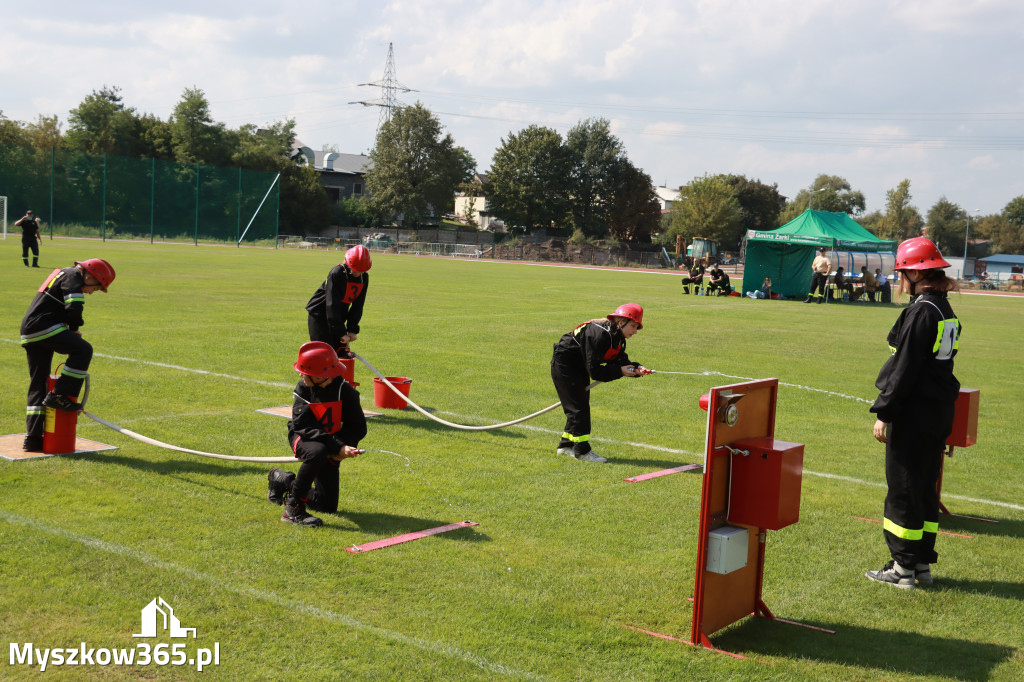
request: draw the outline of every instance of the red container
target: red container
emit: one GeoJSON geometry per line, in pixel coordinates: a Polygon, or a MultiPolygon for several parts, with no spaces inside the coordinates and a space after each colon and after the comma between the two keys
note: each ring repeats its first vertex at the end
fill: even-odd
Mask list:
{"type": "Polygon", "coordinates": [[[741,440],[731,443],[732,447],[750,451],[748,456],[736,454],[731,456],[732,464],[728,522],[776,530],[797,522],[799,517],[803,454],[804,445],[782,441],[766,437],[741,440]]]}
{"type": "Polygon", "coordinates": [[[348,383],[354,387],[360,386],[354,380],[354,359],[348,358],[339,358],[339,361],[342,367],[342,376],[348,383]]]}
{"type": "Polygon", "coordinates": [[[955,406],[955,412],[953,430],[945,443],[950,446],[967,447],[977,443],[977,427],[980,393],[979,389],[965,389],[961,388],[955,406]]]}
{"type": "MultiPolygon", "coordinates": [[[[403,409],[407,407],[407,402],[398,397],[379,377],[374,377],[373,381],[375,405],[380,408],[403,409]]],[[[404,396],[408,397],[411,385],[411,378],[403,377],[386,377],[389,382],[395,386],[404,396]]]]}
{"type": "MultiPolygon", "coordinates": [[[[78,412],[72,412],[45,407],[45,424],[43,438],[43,453],[48,454],[70,454],[76,452],[76,433],[78,412]]],[[[47,377],[47,391],[53,391],[58,378],[55,374],[47,377]]],[[[70,398],[76,402],[76,398],[70,398]]]]}

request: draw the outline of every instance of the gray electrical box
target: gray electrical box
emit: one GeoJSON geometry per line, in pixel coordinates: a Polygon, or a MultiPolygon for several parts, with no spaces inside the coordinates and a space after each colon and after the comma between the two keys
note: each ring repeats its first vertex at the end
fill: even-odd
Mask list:
{"type": "Polygon", "coordinates": [[[721,574],[728,574],[745,567],[747,563],[749,540],[749,529],[726,525],[713,530],[709,534],[707,562],[706,571],[721,574]]]}

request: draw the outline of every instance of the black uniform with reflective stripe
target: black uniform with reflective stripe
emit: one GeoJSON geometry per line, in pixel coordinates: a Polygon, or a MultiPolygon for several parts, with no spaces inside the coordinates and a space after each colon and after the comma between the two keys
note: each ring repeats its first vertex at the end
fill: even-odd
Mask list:
{"type": "Polygon", "coordinates": [[[589,440],[591,425],[588,384],[590,380],[607,382],[622,378],[622,366],[632,364],[625,352],[627,342],[618,327],[608,319],[588,321],[565,335],[555,344],[551,365],[551,375],[566,418],[565,428],[558,447],[573,447],[577,457],[591,450],[589,440]]]}
{"type": "Polygon", "coordinates": [[[883,534],[893,559],[906,567],[937,562],[935,543],[939,517],[939,501],[936,488],[946,441],[952,429],[956,401],[960,385],[953,373],[953,358],[957,352],[960,326],[944,293],[928,292],[913,298],[888,334],[888,342],[893,353],[881,369],[875,386],[881,391],[870,409],[880,420],[889,424],[886,448],[886,478],[888,488],[884,506],[883,534]]]}
{"type": "Polygon", "coordinates": [[[48,280],[42,291],[37,293],[22,321],[21,328],[22,343],[30,343],[35,336],[42,334],[58,325],[64,325],[71,331],[77,331],[83,324],[84,295],[82,291],[84,284],[84,277],[75,265],[61,270],[52,280],[48,280]]]}

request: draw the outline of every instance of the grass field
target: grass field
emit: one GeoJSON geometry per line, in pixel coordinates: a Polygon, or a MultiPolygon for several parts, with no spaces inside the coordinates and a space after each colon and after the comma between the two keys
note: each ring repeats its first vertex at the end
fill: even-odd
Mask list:
{"type": "MultiPolygon", "coordinates": [[[[140,610],[159,595],[197,635],[185,648],[219,646],[219,664],[200,673],[226,679],[935,680],[1024,680],[1024,364],[1024,298],[954,294],[953,306],[965,326],[955,371],[964,386],[982,390],[978,444],[946,460],[943,501],[955,512],[998,519],[999,525],[944,516],[941,535],[934,587],[902,592],[863,578],[888,558],[879,526],[852,517],[881,518],[884,493],[883,447],[871,438],[873,381],[888,352],[884,336],[900,311],[896,305],[827,305],[681,296],[678,277],[662,274],[378,255],[357,351],[386,374],[412,377],[411,399],[449,421],[484,425],[521,417],[557,401],[547,369],[553,342],[577,324],[632,300],[645,306],[645,328],[629,342],[629,357],[655,369],[678,372],[600,385],[593,392],[594,446],[611,461],[597,466],[554,454],[563,421],[559,409],[518,427],[482,432],[451,430],[409,409],[370,420],[365,455],[342,463],[342,510],[315,530],[280,523],[280,508],[265,502],[267,465],[210,460],[142,444],[81,417],[78,436],[118,446],[116,451],[0,464],[0,630],[8,646],[130,648],[140,643],[140,610]],[[622,478],[702,460],[705,421],[696,400],[712,386],[768,376],[781,380],[775,437],[806,444],[800,522],[769,535],[763,599],[777,616],[837,630],[834,635],[748,618],[712,636],[716,645],[755,660],[741,660],[636,633],[625,624],[685,639],[689,637],[701,478],[688,472],[631,485],[622,478]],[[365,554],[347,554],[345,547],[468,519],[481,525],[365,554]]],[[[46,240],[41,271],[21,267],[18,240],[0,242],[5,267],[0,281],[0,434],[23,433],[27,374],[17,328],[35,289],[50,270],[89,257],[107,258],[118,271],[110,293],[87,296],[84,335],[95,347],[88,411],[136,432],[183,447],[234,455],[287,456],[286,420],[254,411],[291,403],[295,353],[306,337],[304,304],[340,253],[46,240]]],[[[56,679],[174,679],[200,676],[191,667],[189,666],[47,667],[56,679]]],[[[0,678],[35,679],[39,667],[3,661],[0,678]]],[[[364,407],[374,408],[370,372],[357,365],[364,407]]]]}

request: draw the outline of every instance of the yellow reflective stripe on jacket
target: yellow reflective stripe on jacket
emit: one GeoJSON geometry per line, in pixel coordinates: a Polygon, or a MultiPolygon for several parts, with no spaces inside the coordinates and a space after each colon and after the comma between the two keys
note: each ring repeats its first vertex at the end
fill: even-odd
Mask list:
{"type": "Polygon", "coordinates": [[[588,434],[580,436],[573,436],[567,432],[563,432],[562,437],[571,442],[576,443],[586,442],[589,441],[590,435],[588,434]]]}
{"type": "Polygon", "coordinates": [[[883,519],[883,526],[884,530],[902,539],[909,540],[920,540],[923,536],[923,529],[910,529],[904,528],[887,518],[883,519]]]}
{"type": "Polygon", "coordinates": [[[937,333],[932,352],[937,353],[940,359],[948,359],[954,350],[958,350],[959,334],[959,322],[957,318],[939,320],[937,333]],[[948,327],[946,323],[950,323],[948,327]]]}

